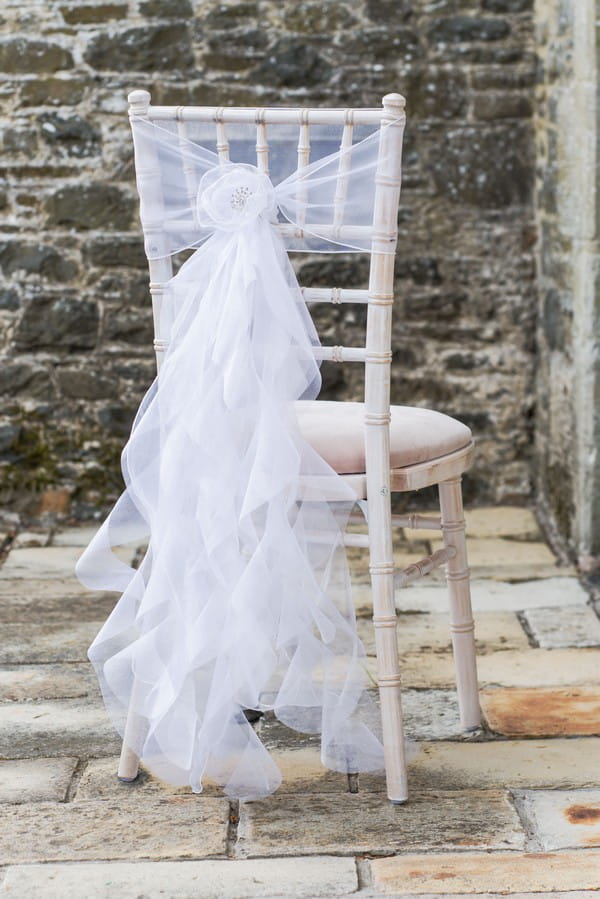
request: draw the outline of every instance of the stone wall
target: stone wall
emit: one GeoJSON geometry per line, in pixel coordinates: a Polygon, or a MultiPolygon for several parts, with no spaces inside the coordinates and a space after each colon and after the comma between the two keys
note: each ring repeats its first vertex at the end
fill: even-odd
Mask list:
{"type": "Polygon", "coordinates": [[[537,203],[540,234],[538,268],[540,303],[538,338],[538,394],[536,432],[536,490],[540,507],[562,550],[577,557],[583,570],[594,568],[600,559],[600,469],[597,450],[600,443],[600,309],[599,246],[600,196],[597,185],[600,141],[598,94],[598,61],[597,24],[600,20],[599,0],[536,0],[536,15],[540,61],[536,123],[538,151],[537,203]]]}
{"type": "MultiPolygon", "coordinates": [[[[0,16],[0,60],[5,172],[1,192],[0,283],[0,432],[2,504],[22,511],[90,515],[105,507],[120,491],[119,454],[137,404],[153,375],[150,304],[138,226],[125,95],[136,86],[148,88],[159,103],[379,105],[382,94],[396,89],[407,95],[409,115],[397,274],[398,305],[394,336],[393,402],[436,406],[471,425],[478,440],[477,462],[465,485],[469,501],[524,501],[530,494],[535,369],[534,178],[533,96],[536,73],[532,0],[247,0],[220,3],[198,0],[121,0],[82,3],[77,0],[4,0],[0,16]]],[[[313,259],[301,262],[303,283],[345,285],[367,273],[357,260],[325,264],[313,259]]],[[[350,307],[315,311],[328,342],[359,340],[365,320],[350,307]]],[[[352,398],[361,395],[356,367],[325,370],[325,395],[352,398]]]]}

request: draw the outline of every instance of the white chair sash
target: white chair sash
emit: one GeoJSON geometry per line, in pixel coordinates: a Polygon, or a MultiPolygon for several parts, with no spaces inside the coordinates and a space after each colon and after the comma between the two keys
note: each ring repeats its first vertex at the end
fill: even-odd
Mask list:
{"type": "Polygon", "coordinates": [[[142,220],[164,225],[157,238],[145,238],[150,259],[191,247],[196,250],[166,287],[163,314],[170,341],[158,376],[142,402],[121,459],[126,489],[77,564],[77,576],[91,588],[122,591],[122,596],[89,650],[110,714],[123,735],[127,714],[136,716],[138,727],[127,729],[131,748],[160,778],[201,791],[204,777],[218,782],[229,796],[248,800],[269,794],[280,784],[281,774],[243,713],[243,709],[272,710],[280,721],[304,733],[322,733],[322,763],[339,772],[383,770],[379,714],[366,692],[366,656],[357,635],[343,536],[355,498],[344,482],[302,438],[294,416],[294,401],[317,398],[321,378],[314,353],[319,341],[285,249],[362,251],[370,249],[375,173],[382,143],[378,131],[359,143],[304,168],[276,185],[253,165],[220,162],[215,154],[155,124],[133,119],[136,150],[140,159],[154,158],[158,167],[150,173],[138,166],[142,220]],[[149,548],[137,571],[119,559],[112,547],[148,539],[149,548]],[[296,231],[283,239],[274,223],[283,216],[296,231]],[[343,215],[340,220],[339,171],[345,171],[343,215]],[[143,181],[153,177],[153,193],[143,181]]]}

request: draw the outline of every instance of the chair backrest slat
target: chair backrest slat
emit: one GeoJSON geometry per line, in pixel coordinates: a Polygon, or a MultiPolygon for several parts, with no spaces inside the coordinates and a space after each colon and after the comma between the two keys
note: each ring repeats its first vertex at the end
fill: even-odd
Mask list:
{"type": "Polygon", "coordinates": [[[256,145],[257,167],[260,171],[268,175],[269,173],[269,150],[266,124],[263,117],[264,110],[256,110],[256,145]]]}
{"type": "Polygon", "coordinates": [[[223,164],[229,161],[229,145],[227,135],[226,126],[222,116],[222,108],[218,108],[216,116],[216,131],[217,139],[216,148],[220,163],[223,164]]]}

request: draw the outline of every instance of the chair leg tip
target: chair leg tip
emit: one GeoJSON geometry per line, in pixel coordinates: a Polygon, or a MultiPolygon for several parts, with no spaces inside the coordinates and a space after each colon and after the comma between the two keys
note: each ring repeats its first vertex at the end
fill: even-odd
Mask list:
{"type": "Polygon", "coordinates": [[[408,797],[404,799],[391,799],[389,800],[391,804],[401,806],[401,805],[405,805],[408,801],[408,797]]]}
{"type": "Polygon", "coordinates": [[[138,773],[137,773],[133,776],[127,776],[117,775],[117,778],[120,782],[125,783],[131,783],[138,779],[138,773]]]}

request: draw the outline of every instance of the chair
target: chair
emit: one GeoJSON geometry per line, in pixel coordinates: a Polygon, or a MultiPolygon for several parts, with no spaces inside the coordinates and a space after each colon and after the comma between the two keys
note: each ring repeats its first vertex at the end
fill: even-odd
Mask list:
{"type": "MultiPolygon", "coordinates": [[[[302,288],[306,302],[365,303],[368,307],[365,347],[320,347],[319,358],[340,363],[362,363],[365,367],[364,403],[348,402],[298,401],[298,419],[303,435],[353,489],[357,500],[368,500],[368,535],[346,534],[346,545],[369,548],[377,661],[377,677],[380,696],[388,796],[393,803],[404,803],[408,797],[401,704],[401,678],[397,652],[394,589],[408,584],[446,563],[452,639],[461,722],[466,731],[480,727],[474,636],[461,490],[461,476],[471,463],[474,444],[468,427],[443,414],[419,408],[390,406],[391,326],[400,177],[402,128],[390,127],[384,133],[393,150],[377,169],[368,289],[302,288]],[[395,571],[392,550],[393,527],[441,529],[444,548],[401,571],[395,571]],[[441,518],[418,515],[391,516],[391,493],[412,491],[438,484],[441,518]]],[[[228,128],[244,123],[256,126],[256,167],[268,172],[270,126],[284,123],[297,127],[298,168],[308,162],[312,124],[325,123],[342,127],[342,146],[350,146],[355,125],[403,121],[404,99],[397,93],[383,97],[383,110],[263,109],[152,107],[148,91],[136,90],[128,96],[130,117],[176,122],[179,133],[185,137],[187,121],[214,123],[219,158],[229,159],[228,128]]],[[[171,258],[149,259],[157,363],[160,368],[170,335],[161,332],[161,305],[165,283],[173,276],[171,258]]],[[[119,777],[127,781],[136,778],[138,758],[125,746],[120,762],[119,777]]],[[[136,158],[141,194],[154,188],[139,153],[136,158]],[[145,177],[140,179],[140,167],[144,167],[145,177]]],[[[142,221],[146,240],[160,240],[160,225],[142,221]]],[[[126,728],[136,728],[135,720],[128,720],[126,728]]],[[[286,232],[295,226],[278,224],[286,232]]]]}

